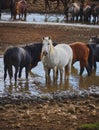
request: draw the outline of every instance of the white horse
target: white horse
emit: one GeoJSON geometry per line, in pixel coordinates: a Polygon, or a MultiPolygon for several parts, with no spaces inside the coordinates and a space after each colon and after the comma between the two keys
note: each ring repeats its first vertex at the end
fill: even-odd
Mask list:
{"type": "Polygon", "coordinates": [[[71,66],[73,57],[73,53],[71,47],[69,45],[63,44],[59,44],[54,47],[52,43],[52,41],[50,37],[43,37],[43,42],[42,40],[43,45],[41,55],[41,59],[44,67],[46,80],[46,82],[49,77],[50,71],[50,69],[53,69],[53,75],[54,81],[57,79],[58,75],[58,70],[60,70],[60,79],[64,78],[63,77],[64,71],[65,73],[65,79],[68,73],[68,78],[70,73],[71,73],[71,66]]]}
{"type": "Polygon", "coordinates": [[[73,3],[69,5],[68,10],[68,16],[70,13],[71,17],[71,20],[74,21],[75,21],[75,17],[76,19],[77,22],[78,20],[79,15],[81,20],[82,19],[81,16],[82,16],[81,12],[82,14],[81,9],[81,5],[78,3],[73,3]]]}

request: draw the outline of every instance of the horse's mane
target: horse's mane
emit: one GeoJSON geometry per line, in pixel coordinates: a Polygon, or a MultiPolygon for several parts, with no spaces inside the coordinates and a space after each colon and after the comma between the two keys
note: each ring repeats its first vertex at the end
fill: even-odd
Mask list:
{"type": "Polygon", "coordinates": [[[80,4],[77,2],[73,3],[72,5],[78,9],[80,8],[80,4]]]}
{"type": "Polygon", "coordinates": [[[42,47],[42,43],[32,43],[30,44],[29,44],[23,47],[32,57],[33,58],[33,62],[38,62],[40,60],[40,56],[42,47]]]}

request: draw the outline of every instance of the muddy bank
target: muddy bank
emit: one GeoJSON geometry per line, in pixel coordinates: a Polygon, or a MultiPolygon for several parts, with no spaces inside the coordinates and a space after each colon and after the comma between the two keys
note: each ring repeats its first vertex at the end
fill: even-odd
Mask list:
{"type": "Polygon", "coordinates": [[[86,123],[90,123],[99,122],[99,97],[90,96],[86,98],[70,98],[58,100],[38,100],[38,102],[32,100],[24,99],[26,100],[22,100],[21,97],[19,101],[17,100],[13,100],[12,103],[10,98],[7,99],[6,97],[1,103],[1,98],[0,101],[0,123],[1,121],[0,129],[3,130],[9,130],[13,129],[17,130],[31,130],[29,129],[38,130],[51,130],[49,129],[58,130],[75,130],[82,124],[86,123]],[[8,101],[5,103],[3,102],[8,101]]]}
{"type": "Polygon", "coordinates": [[[89,28],[69,26],[61,26],[49,25],[45,25],[27,24],[18,24],[13,23],[15,24],[0,23],[0,54],[3,54],[6,48],[13,45],[15,46],[24,44],[23,45],[36,42],[41,42],[42,37],[45,36],[51,36],[53,41],[55,41],[59,43],[66,43],[68,44],[76,41],[80,41],[83,42],[88,43],[89,39],[91,35],[98,35],[99,31],[99,28],[89,28]]]}

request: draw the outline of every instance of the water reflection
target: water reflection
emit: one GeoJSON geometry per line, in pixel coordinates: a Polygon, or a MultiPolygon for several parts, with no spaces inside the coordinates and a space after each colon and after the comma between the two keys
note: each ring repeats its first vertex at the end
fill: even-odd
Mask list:
{"type": "MultiPolygon", "coordinates": [[[[46,84],[45,82],[45,78],[44,74],[43,66],[41,62],[38,63],[38,66],[33,69],[29,76],[29,80],[25,80],[25,69],[23,69],[22,75],[22,79],[18,80],[16,84],[15,85],[14,78],[10,84],[9,79],[8,75],[7,78],[7,79],[5,83],[4,84],[3,77],[3,73],[4,75],[3,68],[3,58],[0,58],[0,92],[1,96],[2,94],[9,95],[7,94],[18,95],[24,96],[29,95],[35,95],[46,94],[55,92],[66,91],[70,90],[71,91],[80,91],[78,90],[83,89],[85,90],[90,88],[91,87],[95,87],[95,86],[99,87],[99,63],[97,63],[97,69],[96,73],[93,72],[91,76],[87,76],[87,73],[85,69],[83,76],[79,76],[79,70],[80,70],[79,66],[79,62],[75,63],[73,67],[72,68],[72,73],[68,81],[63,79],[61,83],[59,79],[58,78],[57,84],[53,84],[53,82],[50,82],[50,84],[46,84]]],[[[52,77],[52,71],[51,73],[51,79],[52,77]]]]}

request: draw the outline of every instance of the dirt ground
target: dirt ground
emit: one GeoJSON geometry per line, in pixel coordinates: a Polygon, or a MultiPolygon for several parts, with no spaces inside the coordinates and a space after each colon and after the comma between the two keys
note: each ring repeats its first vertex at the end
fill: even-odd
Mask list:
{"type": "MultiPolygon", "coordinates": [[[[0,130],[76,130],[81,124],[99,122],[99,95],[95,96],[96,95],[89,95],[88,97],[82,98],[78,97],[70,99],[71,98],[58,100],[56,99],[52,100],[34,101],[28,99],[24,100],[17,100],[9,97],[5,98],[0,97],[0,130]]],[[[52,26],[38,25],[16,24],[12,24],[0,23],[0,55],[3,55],[5,50],[9,47],[13,45],[14,46],[24,45],[30,43],[41,42],[43,36],[51,36],[53,40],[59,43],[65,42],[66,43],[71,43],[77,41],[81,41],[87,43],[88,43],[90,36],[95,35],[99,35],[99,29],[97,28],[87,28],[64,26],[52,26]]]]}

